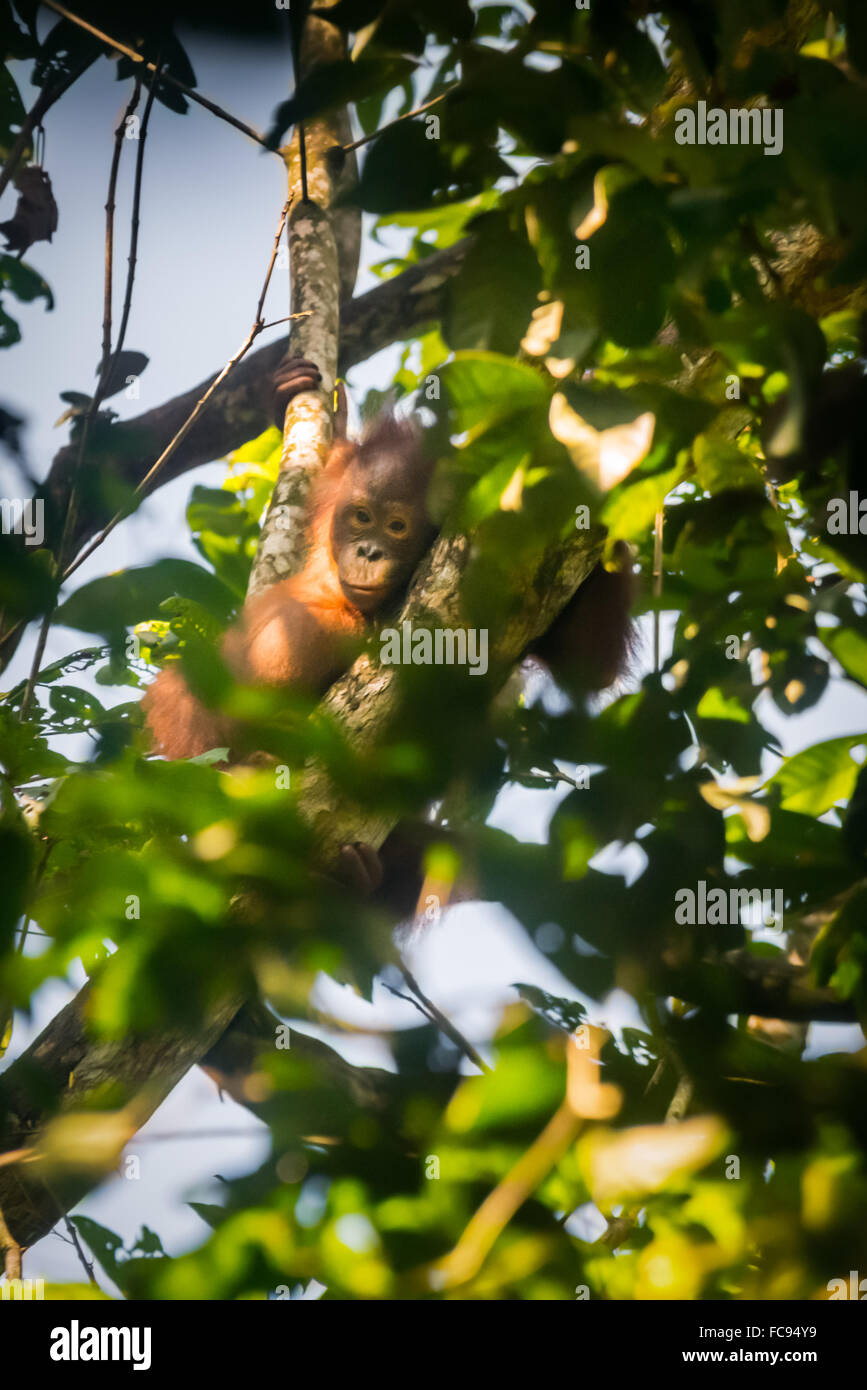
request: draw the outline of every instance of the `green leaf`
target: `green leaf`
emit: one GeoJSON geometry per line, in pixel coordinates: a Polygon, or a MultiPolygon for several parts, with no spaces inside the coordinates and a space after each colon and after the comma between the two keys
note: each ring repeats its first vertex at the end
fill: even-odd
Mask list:
{"type": "Polygon", "coordinates": [[[623,486],[614,490],[605,504],[602,515],[606,525],[612,534],[625,540],[638,540],[645,536],[668,495],[682,479],[686,470],[686,461],[679,466],[648,478],[639,478],[634,482],[627,481],[623,486]]]}
{"type": "MultiPolygon", "coordinates": [[[[0,72],[0,153],[5,158],[8,154],[25,117],[25,108],[15,81],[8,67],[4,67],[0,72]]],[[[11,20],[11,14],[5,17],[7,23],[11,20]]]]}
{"type": "Polygon", "coordinates": [[[229,1214],[226,1209],[215,1204],[196,1202],[186,1203],[211,1229],[216,1230],[225,1222],[229,1214]]]}
{"type": "Polygon", "coordinates": [[[253,511],[263,505],[265,495],[270,492],[270,486],[263,476],[260,487],[253,488],[252,500],[249,506],[228,489],[211,489],[200,486],[194,488],[187,511],[187,519],[197,549],[213,567],[220,581],[240,599],[244,595],[259,533],[253,511]]]}
{"type": "Polygon", "coordinates": [[[504,216],[491,214],[476,220],[473,226],[474,238],[459,274],[449,285],[443,323],[443,336],[450,347],[457,350],[490,350],[514,355],[527,330],[541,284],[541,272],[535,255],[525,235],[511,230],[504,216]]]}
{"type": "Polygon", "coordinates": [[[750,711],[744,707],[740,701],[734,697],[727,698],[719,687],[711,687],[702,697],[697,707],[696,713],[700,718],[731,720],[738,723],[749,724],[751,719],[750,711]]]}
{"type": "Polygon", "coordinates": [[[132,350],[122,350],[120,354],[112,356],[110,368],[102,393],[103,399],[107,399],[127,386],[129,377],[139,377],[148,365],[150,359],[146,354],[132,350]]]}
{"type": "Polygon", "coordinates": [[[454,429],[458,432],[491,426],[498,420],[526,410],[547,413],[549,398],[548,390],[538,372],[529,366],[492,353],[476,352],[460,352],[441,370],[454,413],[454,429]]]}
{"type": "Polygon", "coordinates": [[[167,559],[151,565],[128,570],[92,581],[84,585],[59,607],[56,618],[66,626],[110,636],[154,616],[165,598],[177,595],[195,600],[226,620],[233,609],[235,597],[220,580],[202,567],[185,560],[167,559]]]}
{"type": "Polygon", "coordinates": [[[46,299],[46,306],[49,310],[54,308],[53,295],[47,283],[40,274],[17,258],[5,253],[0,253],[0,290],[7,289],[17,298],[23,302],[29,303],[40,297],[46,299]]]}
{"type": "Polygon", "coordinates": [[[398,57],[378,58],[360,57],[357,61],[341,60],[316,68],[305,76],[297,86],[294,97],[278,106],[266,138],[268,148],[277,149],[287,129],[301,120],[305,120],[351,101],[356,102],[377,93],[385,94],[413,71],[408,59],[398,57]]]}
{"type": "Polygon", "coordinates": [[[821,628],[821,639],[847,673],[854,679],[867,687],[867,637],[849,626],[831,629],[821,628]]]}
{"type": "Polygon", "coordinates": [[[553,1024],[568,1034],[572,1033],[581,1025],[587,1022],[587,1012],[585,1006],[575,999],[568,999],[553,995],[535,986],[516,982],[513,986],[527,1003],[548,1022],[553,1024]]]}
{"type": "Polygon", "coordinates": [[[405,121],[385,131],[372,146],[365,161],[358,187],[358,199],[364,210],[382,215],[402,210],[427,207],[433,202],[436,191],[447,187],[451,180],[451,168],[440,141],[427,138],[424,125],[418,121],[405,121]]]}
{"type": "Polygon", "coordinates": [[[694,452],[697,482],[702,489],[715,494],[730,489],[749,489],[763,493],[764,483],[757,461],[743,450],[725,441],[706,435],[700,435],[695,439],[694,452]]]}
{"type": "Polygon", "coordinates": [[[848,801],[854,788],[860,766],[851,755],[851,750],[861,744],[867,743],[867,735],[853,735],[821,742],[786,760],[778,771],[769,780],[766,786],[779,788],[782,794],[781,806],[785,809],[815,816],[821,815],[839,803],[848,801]]]}

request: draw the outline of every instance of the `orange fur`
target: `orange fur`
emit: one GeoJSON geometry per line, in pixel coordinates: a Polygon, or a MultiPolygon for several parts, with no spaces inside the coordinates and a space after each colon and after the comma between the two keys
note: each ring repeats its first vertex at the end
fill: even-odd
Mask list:
{"type": "MultiPolygon", "coordinates": [[[[344,471],[356,451],[343,441],[333,447],[326,469],[317,484],[313,500],[312,539],[309,557],[302,571],[249,600],[237,624],[225,636],[221,650],[235,678],[252,684],[287,685],[315,692],[325,689],[343,668],[341,637],[360,635],[365,629],[365,617],[348,602],[341,587],[330,545],[330,530],[337,490],[344,471]]],[[[234,734],[232,721],[205,707],[190,691],[180,671],[175,667],[162,671],[142,699],[153,750],[170,759],[195,757],[214,747],[232,746],[234,734]]]]}

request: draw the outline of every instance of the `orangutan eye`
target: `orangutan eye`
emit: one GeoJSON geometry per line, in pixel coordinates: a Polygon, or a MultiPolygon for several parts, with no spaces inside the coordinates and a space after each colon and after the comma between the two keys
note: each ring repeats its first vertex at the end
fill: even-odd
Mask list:
{"type": "Polygon", "coordinates": [[[356,507],[354,510],[354,518],[360,525],[369,525],[372,519],[368,510],[363,507],[356,507]]]}
{"type": "Polygon", "coordinates": [[[396,518],[389,522],[387,528],[390,533],[396,536],[400,536],[405,534],[407,529],[406,523],[402,519],[396,518]]]}

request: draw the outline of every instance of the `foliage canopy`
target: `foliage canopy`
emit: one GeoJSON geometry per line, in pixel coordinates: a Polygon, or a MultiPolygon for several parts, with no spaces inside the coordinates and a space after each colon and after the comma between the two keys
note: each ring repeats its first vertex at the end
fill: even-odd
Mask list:
{"type": "MultiPolygon", "coordinates": [[[[390,238],[378,273],[387,278],[471,236],[439,321],[406,340],[395,389],[433,407],[452,443],[441,462],[450,526],[474,537],[463,593],[469,622],[494,629],[514,611],[516,562],[574,529],[577,508],[632,545],[643,576],[643,631],[662,614],[661,664],[590,712],[539,696],[482,703],[440,668],[407,671],[407,715],[379,747],[359,750],[303,699],[235,689],[214,655],[214,639],[241,602],[280,448],[271,430],[236,454],[222,489],[194,487],[186,517],[201,563],[165,559],[65,591],[55,617],[93,640],[42,671],[23,719],[24,683],[0,702],[2,768],[0,982],[6,1018],[81,960],[92,981],[90,1024],[107,1036],[193,1023],[227,984],[241,980],[302,1027],[318,970],[367,990],[397,960],[386,921],[311,871],[311,832],[297,812],[298,771],[315,756],[346,798],[409,816],[460,789],[439,870],[457,850],[488,897],[503,904],[563,979],[562,998],[521,985],[490,1048],[491,1072],[463,1075],[460,1053],[427,1024],[390,1035],[393,1075],[347,1068],[341,1087],[302,1052],[272,1048],[258,1062],[259,1112],[272,1128],[272,1152],[259,1171],[223,1185],[221,1205],[196,1207],[212,1232],[199,1249],[171,1259],[150,1230],[131,1248],[84,1216],[73,1218],[102,1269],[125,1293],[158,1298],[243,1298],[319,1280],[329,1298],[573,1298],[576,1285],[606,1298],[825,1298],[829,1280],[867,1267],[867,1053],[805,1052],[802,1022],[863,1017],[867,998],[865,730],[836,737],[824,713],[867,685],[867,547],[859,526],[832,527],[828,503],[859,491],[866,454],[864,275],[867,256],[867,24],[860,4],[730,0],[651,6],[614,0],[580,9],[561,0],[472,6],[464,0],[343,0],[328,14],[352,36],[350,60],[312,74],[276,112],[267,140],[276,148],[291,124],[349,100],[369,136],[356,198],[381,232],[402,231],[402,254],[390,238]],[[286,789],[268,771],[240,781],[202,763],[164,764],[145,758],[137,704],[149,663],[182,659],[196,689],[265,730],[260,745],[293,771],[286,789]],[[601,1087],[560,1149],[539,1139],[571,1087],[575,1030],[605,1016],[616,987],[630,995],[643,1023],[603,1040],[601,1087]],[[701,100],[723,108],[771,107],[784,113],[784,146],[677,143],[674,113],[701,100]],[[677,893],[700,886],[781,893],[782,921],[674,922],[677,893]],[[795,949],[804,1001],[782,1040],[749,1023],[771,970],[785,971],[795,949]],[[557,797],[544,842],[530,843],[487,824],[504,788],[557,797]],[[525,1202],[505,1221],[484,1203],[526,1155],[534,1155],[525,1202]],[[564,1215],[591,1207],[628,1218],[616,1252],[564,1215]],[[92,757],[70,760],[55,735],[90,734],[92,757]],[[258,905],[240,932],[230,906],[242,888],[258,905]],[[607,493],[595,485],[611,460],[629,469],[607,493]],[[45,935],[38,949],[18,950],[22,919],[45,935]],[[688,1118],[665,1125],[673,1097],[687,1089],[688,1118]],[[653,435],[638,449],[632,423],[650,415],[653,435]],[[413,120],[386,124],[436,96],[443,99],[413,120]]],[[[37,40],[31,4],[7,5],[7,52],[43,86],[104,47],[63,19],[37,40]]],[[[1,536],[0,583],[6,625],[44,613],[56,591],[47,555],[1,536]]],[[[21,352],[14,302],[63,295],[42,249],[0,256],[1,345],[21,352]]],[[[193,66],[150,5],[102,16],[111,35],[161,57],[168,73],[194,86],[193,66]]],[[[110,409],[91,422],[80,507],[119,501],[110,409]]],[[[9,155],[24,110],[13,76],[0,89],[0,154],[9,155]]],[[[188,102],[163,81],[156,94],[182,117],[188,102]]],[[[779,989],[765,1011],[786,1018],[792,996],[779,989]]]]}

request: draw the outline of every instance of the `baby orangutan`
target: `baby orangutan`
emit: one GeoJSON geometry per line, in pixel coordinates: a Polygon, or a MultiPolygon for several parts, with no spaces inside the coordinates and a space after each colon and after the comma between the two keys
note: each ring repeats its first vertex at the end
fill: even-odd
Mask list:
{"type": "MultiPolygon", "coordinates": [[[[311,550],[302,571],[248,600],[236,625],[227,632],[221,648],[227,665],[238,681],[299,689],[315,694],[324,691],[346,668],[345,638],[362,636],[372,619],[401,595],[435,533],[424,504],[431,469],[421,457],[418,434],[412,425],[382,415],[359,443],[336,439],[313,494],[311,550]]],[[[238,735],[232,720],[205,707],[190,691],[179,669],[163,670],[142,700],[153,749],[170,759],[195,757],[215,747],[233,747],[238,735]]],[[[287,401],[301,391],[313,389],[319,380],[318,368],[301,358],[282,363],[276,376],[275,415],[281,424],[287,401]]],[[[349,866],[349,878],[375,880],[381,877],[375,852],[365,845],[346,848],[361,859],[358,874],[349,866]]]]}
{"type": "MultiPolygon", "coordinates": [[[[233,676],[244,683],[296,688],[318,695],[346,669],[346,638],[362,637],[372,620],[400,597],[435,533],[425,506],[431,464],[423,459],[418,433],[412,425],[384,414],[356,444],[337,437],[313,494],[312,543],[303,570],[248,600],[237,622],[224,637],[221,651],[233,676]]],[[[611,684],[621,671],[630,643],[631,563],[624,545],[614,572],[598,566],[530,654],[541,657],[565,688],[579,695],[611,684]]],[[[205,707],[189,689],[180,670],[171,667],[160,674],[144,696],[143,705],[154,751],[170,759],[191,758],[214,748],[235,748],[239,742],[237,726],[227,717],[205,707]]],[[[287,359],[275,373],[275,417],[281,426],[287,402],[299,392],[315,389],[321,377],[316,365],[302,358],[287,359]]],[[[381,879],[378,857],[368,846],[354,846],[369,880],[381,879]]]]}
{"type": "MultiPolygon", "coordinates": [[[[343,638],[363,635],[368,622],[400,595],[435,534],[424,505],[429,473],[421,459],[414,427],[384,415],[360,443],[337,440],[313,494],[312,547],[302,571],[248,600],[236,625],[225,636],[222,650],[228,667],[240,682],[297,688],[315,694],[324,691],[345,668],[343,638]]],[[[163,670],[142,700],[154,750],[171,759],[194,757],[214,747],[233,746],[232,722],[205,707],[192,695],[178,669],[163,670]]],[[[318,373],[313,365],[298,358],[281,371],[283,401],[314,384],[318,373]]]]}

